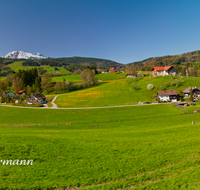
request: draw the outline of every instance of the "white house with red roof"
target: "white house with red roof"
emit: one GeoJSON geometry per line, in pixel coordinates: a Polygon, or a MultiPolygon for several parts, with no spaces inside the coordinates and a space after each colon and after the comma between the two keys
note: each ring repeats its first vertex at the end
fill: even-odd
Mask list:
{"type": "Polygon", "coordinates": [[[154,67],[151,69],[152,73],[153,74],[157,74],[157,76],[161,76],[170,75],[176,76],[177,74],[175,68],[172,66],[166,66],[164,67],[154,67]]]}

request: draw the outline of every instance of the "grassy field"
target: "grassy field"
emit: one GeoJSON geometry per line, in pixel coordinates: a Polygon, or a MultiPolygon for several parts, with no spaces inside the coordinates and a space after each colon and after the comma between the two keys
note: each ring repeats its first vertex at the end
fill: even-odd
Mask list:
{"type": "Polygon", "coordinates": [[[119,79],[122,79],[126,77],[126,73],[114,72],[110,73],[102,73],[97,75],[98,80],[107,81],[119,79]]]}
{"type": "Polygon", "coordinates": [[[187,189],[196,189],[199,187],[200,165],[200,123],[199,114],[186,114],[186,111],[168,104],[166,105],[150,105],[133,107],[86,110],[57,110],[0,107],[1,116],[0,125],[0,156],[1,160],[8,159],[14,160],[17,159],[34,159],[34,165],[24,166],[13,166],[0,164],[0,189],[53,189],[71,187],[82,189],[187,189]],[[193,119],[197,123],[194,125],[190,124],[193,119]],[[13,126],[21,123],[21,127],[13,126]],[[66,122],[71,125],[64,125],[66,122]],[[26,126],[26,124],[32,125],[34,126],[26,126]],[[11,126],[2,126],[6,124],[11,126]]]}
{"type": "MultiPolygon", "coordinates": [[[[102,73],[97,75],[97,78],[98,80],[107,81],[119,79],[125,78],[126,76],[126,74],[124,73],[119,73],[113,72],[115,73],[102,73]]],[[[56,82],[59,81],[63,81],[63,77],[67,80],[70,81],[76,81],[74,82],[82,81],[82,77],[81,79],[80,75],[68,75],[70,76],[65,76],[54,77],[53,76],[52,81],[56,82]]]]}
{"type": "MultiPolygon", "coordinates": [[[[79,91],[72,92],[59,96],[56,100],[56,104],[60,107],[88,107],[92,106],[96,107],[101,106],[110,106],[119,105],[138,104],[139,101],[145,102],[153,102],[152,97],[157,94],[157,91],[161,91],[159,87],[168,83],[170,84],[172,80],[172,77],[167,76],[165,77],[158,77],[154,78],[146,77],[139,79],[135,80],[128,78],[117,80],[108,80],[104,82],[97,86],[89,88],[79,91]],[[154,90],[148,90],[147,87],[148,84],[154,84],[154,90]],[[132,87],[133,83],[137,85],[138,89],[137,90],[132,87]]],[[[167,90],[173,89],[178,91],[179,93],[185,89],[190,86],[199,86],[200,82],[200,78],[185,77],[182,85],[178,87],[169,85],[166,89],[167,90]]]]}
{"type": "MultiPolygon", "coordinates": [[[[9,67],[16,72],[20,69],[23,70],[21,69],[27,70],[25,69],[29,69],[37,67],[38,66],[24,66],[22,65],[23,61],[17,61],[19,62],[15,62],[11,64],[8,64],[9,67]]],[[[47,70],[47,73],[57,72],[55,70],[55,67],[47,66],[39,66],[41,67],[46,70],[47,70]]],[[[62,74],[70,73],[70,72],[66,70],[61,67],[56,67],[59,69],[59,73],[62,74]]]]}
{"type": "Polygon", "coordinates": [[[6,78],[7,77],[0,77],[0,80],[2,80],[6,78]]]}
{"type": "Polygon", "coordinates": [[[63,81],[63,78],[65,78],[65,80],[77,82],[80,81],[82,81],[82,77],[81,79],[80,75],[70,75],[66,76],[62,76],[56,77],[52,77],[52,81],[54,82],[63,81]]]}

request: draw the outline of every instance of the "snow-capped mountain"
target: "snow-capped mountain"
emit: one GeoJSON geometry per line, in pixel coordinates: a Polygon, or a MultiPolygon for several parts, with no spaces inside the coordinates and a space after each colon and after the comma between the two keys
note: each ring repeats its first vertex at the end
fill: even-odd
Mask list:
{"type": "Polygon", "coordinates": [[[18,59],[43,59],[48,57],[44,57],[41,53],[36,52],[38,53],[30,53],[22,51],[13,51],[9,53],[5,56],[5,58],[18,59]]]}

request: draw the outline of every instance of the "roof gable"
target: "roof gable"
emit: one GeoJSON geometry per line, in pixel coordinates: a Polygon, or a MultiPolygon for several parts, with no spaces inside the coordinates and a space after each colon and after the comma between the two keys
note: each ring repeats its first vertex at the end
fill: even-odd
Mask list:
{"type": "Polygon", "coordinates": [[[172,66],[167,66],[163,67],[154,67],[150,70],[153,71],[167,71],[172,68],[174,67],[172,66]]]}
{"type": "Polygon", "coordinates": [[[177,91],[175,90],[169,90],[167,91],[159,91],[157,92],[158,96],[165,96],[174,95],[178,95],[177,91]]]}

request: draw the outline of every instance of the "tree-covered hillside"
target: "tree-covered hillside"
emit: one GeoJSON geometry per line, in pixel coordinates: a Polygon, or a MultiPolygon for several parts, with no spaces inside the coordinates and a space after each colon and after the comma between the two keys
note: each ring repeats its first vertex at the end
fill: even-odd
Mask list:
{"type": "Polygon", "coordinates": [[[138,70],[145,71],[150,71],[152,67],[157,66],[167,66],[172,65],[175,67],[177,74],[184,76],[187,76],[200,77],[200,51],[198,50],[199,51],[188,52],[190,53],[185,53],[178,55],[171,55],[160,57],[149,58],[142,61],[130,63],[125,66],[124,67],[123,69],[127,71],[140,71],[138,70]]]}
{"type": "Polygon", "coordinates": [[[152,57],[144,60],[131,63],[127,64],[127,66],[135,65],[136,64],[142,66],[147,66],[145,67],[151,66],[149,67],[156,66],[162,66],[173,65],[177,65],[191,63],[200,63],[200,50],[196,50],[198,51],[188,52],[190,53],[185,53],[178,55],[168,55],[160,57],[152,57]]]}
{"type": "Polygon", "coordinates": [[[16,62],[22,62],[22,66],[27,66],[38,67],[43,66],[60,67],[71,72],[73,72],[80,69],[81,70],[83,70],[87,67],[85,66],[90,66],[95,65],[97,68],[102,69],[108,69],[111,67],[117,67],[117,69],[119,69],[125,65],[109,60],[93,58],[77,57],[70,57],[68,58],[51,58],[34,60],[30,59],[26,60],[27,59],[14,59],[0,58],[0,76],[6,76],[10,72],[12,71],[10,67],[9,69],[9,64],[16,62]]]}
{"type": "Polygon", "coordinates": [[[119,68],[125,65],[121,64],[120,64],[116,62],[108,60],[102,59],[93,58],[77,57],[71,57],[69,58],[50,58],[38,60],[26,60],[23,64],[23,66],[38,66],[42,65],[59,66],[67,66],[69,69],[69,71],[71,66],[71,68],[75,67],[84,68],[85,66],[89,66],[94,65],[98,67],[99,68],[104,68],[117,67],[119,68]]]}

